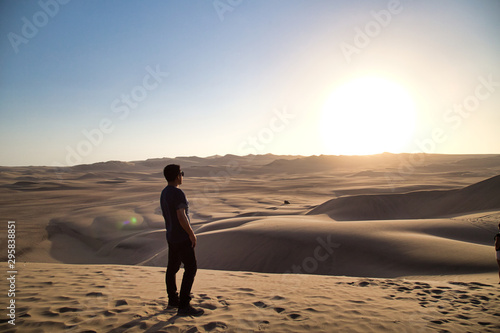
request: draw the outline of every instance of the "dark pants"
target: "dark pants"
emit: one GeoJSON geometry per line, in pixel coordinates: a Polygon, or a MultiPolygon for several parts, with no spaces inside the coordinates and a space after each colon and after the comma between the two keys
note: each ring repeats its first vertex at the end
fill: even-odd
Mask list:
{"type": "Polygon", "coordinates": [[[189,306],[191,289],[193,284],[197,269],[197,264],[194,249],[191,244],[190,240],[179,243],[169,243],[168,264],[166,272],[166,286],[169,299],[173,299],[177,297],[176,273],[179,271],[181,263],[184,263],[184,273],[181,286],[179,299],[180,307],[184,307],[189,306]]]}

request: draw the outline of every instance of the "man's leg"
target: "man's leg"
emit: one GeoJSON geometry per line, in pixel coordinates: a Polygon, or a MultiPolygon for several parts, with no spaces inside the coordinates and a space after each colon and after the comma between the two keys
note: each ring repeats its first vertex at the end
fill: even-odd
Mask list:
{"type": "Polygon", "coordinates": [[[178,300],[176,281],[176,274],[179,270],[181,263],[181,259],[176,244],[169,244],[168,255],[168,263],[165,278],[167,294],[168,294],[169,300],[178,300]]]}
{"type": "MultiPolygon", "coordinates": [[[[497,263],[499,268],[499,279],[500,277],[500,259],[497,259],[497,263]]],[[[500,282],[499,283],[500,285],[500,282]]]]}
{"type": "Polygon", "coordinates": [[[184,265],[184,273],[181,286],[180,293],[180,302],[179,307],[188,307],[191,299],[190,295],[192,287],[197,270],[197,264],[194,249],[191,245],[191,241],[187,241],[182,243],[182,248],[179,252],[181,261],[184,265]]]}

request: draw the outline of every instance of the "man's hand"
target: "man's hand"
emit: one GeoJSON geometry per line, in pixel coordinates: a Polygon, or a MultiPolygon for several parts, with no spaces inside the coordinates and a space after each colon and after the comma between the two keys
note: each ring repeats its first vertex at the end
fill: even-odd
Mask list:
{"type": "Polygon", "coordinates": [[[188,234],[193,248],[196,246],[197,238],[195,234],[191,227],[184,208],[182,208],[177,210],[177,216],[179,220],[179,222],[181,226],[188,234]]]}
{"type": "Polygon", "coordinates": [[[192,246],[192,248],[195,248],[197,242],[197,238],[195,234],[193,232],[191,235],[190,233],[190,238],[192,246]]]}

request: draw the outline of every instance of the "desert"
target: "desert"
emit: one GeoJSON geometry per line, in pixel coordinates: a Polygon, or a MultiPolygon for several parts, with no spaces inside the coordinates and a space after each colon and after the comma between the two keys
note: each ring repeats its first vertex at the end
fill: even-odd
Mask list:
{"type": "MultiPolygon", "coordinates": [[[[15,298],[15,326],[4,315],[0,325],[4,332],[44,332],[63,331],[86,332],[303,332],[495,332],[500,328],[499,279],[492,241],[500,221],[500,155],[388,154],[364,156],[311,156],[265,155],[162,158],[130,162],[114,161],[62,168],[42,167],[0,167],[0,189],[1,211],[5,221],[15,221],[15,298]],[[193,288],[193,304],[205,310],[202,317],[179,317],[166,305],[165,276],[168,248],[165,238],[165,227],[159,204],[159,195],[165,184],[161,168],[170,163],[180,164],[187,175],[182,188],[189,200],[191,223],[198,237],[196,251],[199,268],[193,288]]],[[[7,233],[2,233],[2,248],[7,249],[7,233]]],[[[5,250],[2,256],[6,273],[8,258],[5,250]]],[[[2,308],[8,308],[9,297],[3,297],[2,308]]],[[[9,290],[9,280],[3,279],[4,290],[9,290]]]]}
{"type": "Polygon", "coordinates": [[[500,37],[500,0],[465,1],[399,0],[362,1],[322,0],[269,0],[140,1],[28,0],[0,2],[0,248],[0,332],[34,333],[235,332],[379,332],[500,332],[500,37]]]}

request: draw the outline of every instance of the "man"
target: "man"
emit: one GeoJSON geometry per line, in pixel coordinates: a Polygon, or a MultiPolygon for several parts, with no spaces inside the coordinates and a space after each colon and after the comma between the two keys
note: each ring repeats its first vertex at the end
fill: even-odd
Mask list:
{"type": "MultiPolygon", "coordinates": [[[[496,234],[494,238],[495,239],[495,243],[496,257],[499,270],[499,279],[500,277],[500,232],[499,233],[496,234]]],[[[500,231],[500,222],[498,226],[499,230],[500,231]]],[[[500,282],[499,283],[500,285],[500,282]]]]}
{"type": "Polygon", "coordinates": [[[168,246],[169,247],[168,262],[166,273],[166,286],[169,299],[168,303],[169,307],[178,307],[178,315],[185,316],[199,316],[203,314],[204,310],[193,308],[190,304],[191,299],[190,295],[197,269],[196,259],[194,249],[196,245],[197,239],[190,224],[188,212],[188,204],[185,194],[179,187],[182,183],[184,174],[179,165],[171,164],[165,167],[163,171],[168,184],[163,190],[161,194],[160,200],[162,212],[165,222],[168,246]],[[184,265],[184,272],[180,292],[180,297],[177,293],[176,276],[182,262],[184,265]]]}

